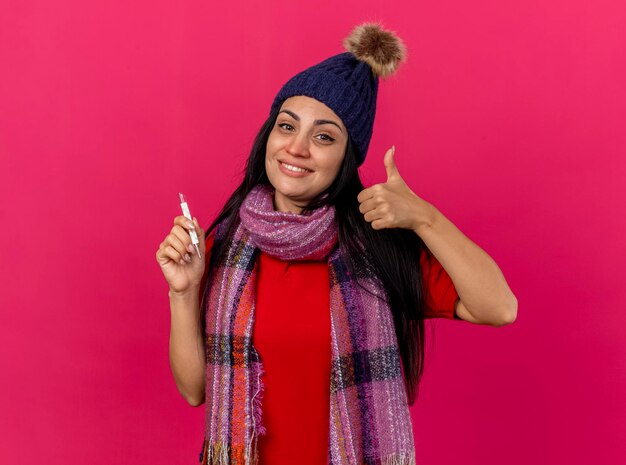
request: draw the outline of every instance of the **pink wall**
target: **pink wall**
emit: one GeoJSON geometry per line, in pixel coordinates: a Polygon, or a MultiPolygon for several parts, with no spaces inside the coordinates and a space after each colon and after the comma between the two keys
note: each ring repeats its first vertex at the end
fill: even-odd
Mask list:
{"type": "Polygon", "coordinates": [[[193,212],[206,227],[236,184],[253,138],[280,86],[295,73],[341,50],[340,43],[353,24],[376,18],[405,38],[410,59],[394,79],[381,83],[375,132],[362,176],[367,184],[384,181],[383,152],[395,143],[398,168],[414,191],[439,209],[498,262],[520,303],[517,323],[500,329],[454,321],[436,320],[437,338],[429,359],[419,401],[412,409],[420,464],[621,464],[626,453],[626,358],[623,272],[626,224],[624,211],[626,86],[626,9],[620,1],[519,1],[377,2],[229,2],[81,1],[59,0],[52,2],[3,2],[0,18],[0,169],[2,284],[0,322],[2,381],[0,385],[0,464],[193,464],[201,447],[203,408],[190,408],[176,390],[168,360],[169,314],[167,287],[154,255],[179,210],[177,191],[185,192],[193,212]]]}

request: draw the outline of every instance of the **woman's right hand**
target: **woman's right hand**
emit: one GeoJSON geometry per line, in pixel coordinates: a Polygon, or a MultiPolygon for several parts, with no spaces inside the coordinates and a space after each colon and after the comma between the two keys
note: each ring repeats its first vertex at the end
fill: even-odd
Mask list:
{"type": "Polygon", "coordinates": [[[159,247],[156,253],[156,259],[159,264],[171,291],[177,293],[198,292],[205,268],[205,252],[206,246],[204,237],[205,233],[194,216],[192,228],[187,225],[191,223],[185,216],[181,215],[174,218],[174,226],[159,247]],[[198,257],[197,251],[193,245],[189,231],[194,228],[199,240],[198,245],[202,258],[198,257]]]}

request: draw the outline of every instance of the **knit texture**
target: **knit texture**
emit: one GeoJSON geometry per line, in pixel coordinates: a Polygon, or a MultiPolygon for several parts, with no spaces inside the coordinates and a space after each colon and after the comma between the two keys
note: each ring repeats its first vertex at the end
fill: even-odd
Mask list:
{"type": "Polygon", "coordinates": [[[345,52],[329,58],[293,76],[279,91],[272,104],[270,113],[278,109],[287,98],[298,95],[302,95],[314,98],[332,109],[343,122],[358,149],[357,160],[358,167],[364,162],[372,134],[376,108],[376,103],[378,88],[378,78],[373,75],[371,67],[366,63],[359,60],[350,52],[345,52]]]}
{"type": "MultiPolygon", "coordinates": [[[[206,315],[206,425],[200,461],[203,465],[258,464],[257,439],[266,432],[262,422],[263,368],[262,357],[254,347],[251,335],[254,323],[255,293],[259,251],[287,260],[328,260],[329,268],[332,366],[331,370],[328,463],[334,465],[388,464],[401,465],[415,463],[413,436],[393,319],[382,284],[370,268],[350,271],[347,259],[339,243],[334,206],[324,206],[307,215],[273,211],[274,188],[267,185],[256,185],[244,200],[233,240],[228,246],[225,262],[210,271],[206,315]]],[[[216,231],[214,246],[224,239],[225,224],[219,224],[216,231]]]]}

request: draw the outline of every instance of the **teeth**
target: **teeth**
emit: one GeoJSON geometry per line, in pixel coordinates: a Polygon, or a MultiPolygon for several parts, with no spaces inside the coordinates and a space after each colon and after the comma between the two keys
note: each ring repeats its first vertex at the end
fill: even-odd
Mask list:
{"type": "Polygon", "coordinates": [[[305,169],[304,169],[293,166],[282,162],[283,166],[292,171],[297,172],[305,172],[310,171],[305,169]]]}

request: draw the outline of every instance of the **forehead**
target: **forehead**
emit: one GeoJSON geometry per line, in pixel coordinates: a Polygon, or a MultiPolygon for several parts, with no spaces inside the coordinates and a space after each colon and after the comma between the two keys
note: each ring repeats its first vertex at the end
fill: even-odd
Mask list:
{"type": "Polygon", "coordinates": [[[336,121],[338,123],[344,128],[346,127],[341,120],[330,107],[316,99],[306,96],[294,96],[285,100],[281,106],[280,110],[288,109],[302,117],[310,117],[314,119],[327,119],[336,121]]]}

